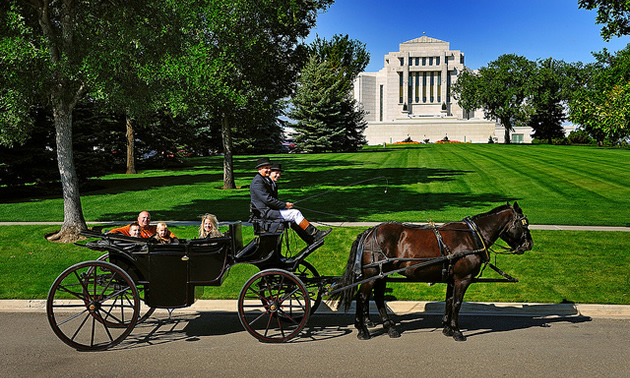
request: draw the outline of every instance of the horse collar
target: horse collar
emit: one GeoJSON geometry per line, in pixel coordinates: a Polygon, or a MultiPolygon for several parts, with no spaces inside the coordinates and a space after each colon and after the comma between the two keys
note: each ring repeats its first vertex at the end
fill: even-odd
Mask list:
{"type": "Polygon", "coordinates": [[[464,220],[467,224],[475,237],[475,242],[477,246],[478,249],[482,249],[485,253],[487,261],[488,259],[489,261],[489,254],[487,246],[485,241],[478,228],[478,227],[472,218],[468,217],[465,217],[464,220]]]}

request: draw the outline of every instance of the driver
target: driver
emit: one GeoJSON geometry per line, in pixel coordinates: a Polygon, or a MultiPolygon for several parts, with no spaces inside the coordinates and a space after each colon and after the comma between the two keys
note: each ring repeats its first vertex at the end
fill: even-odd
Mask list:
{"type": "Polygon", "coordinates": [[[270,177],[272,166],[272,162],[266,157],[258,159],[255,169],[259,171],[252,180],[250,187],[250,194],[251,198],[250,207],[250,213],[263,219],[276,220],[280,219],[291,222],[299,227],[304,232],[298,232],[298,234],[306,243],[310,245],[317,241],[322,239],[332,231],[332,227],[323,231],[316,228],[306,219],[299,210],[293,208],[293,203],[280,201],[277,197],[276,183],[270,177]]]}

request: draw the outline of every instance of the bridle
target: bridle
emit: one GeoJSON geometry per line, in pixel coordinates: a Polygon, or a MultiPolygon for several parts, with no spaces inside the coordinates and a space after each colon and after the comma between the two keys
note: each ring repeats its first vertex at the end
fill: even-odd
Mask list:
{"type": "MultiPolygon", "coordinates": [[[[526,230],[528,230],[529,223],[526,215],[516,213],[516,211],[512,208],[513,219],[504,229],[500,234],[500,236],[506,234],[504,233],[509,233],[515,229],[519,224],[526,230]]],[[[507,251],[509,251],[505,253],[517,254],[521,254],[525,251],[521,251],[518,247],[514,247],[508,248],[496,245],[499,247],[507,251]]],[[[526,232],[521,233],[520,241],[524,240],[526,232]]],[[[494,253],[499,253],[498,251],[494,253]]]]}

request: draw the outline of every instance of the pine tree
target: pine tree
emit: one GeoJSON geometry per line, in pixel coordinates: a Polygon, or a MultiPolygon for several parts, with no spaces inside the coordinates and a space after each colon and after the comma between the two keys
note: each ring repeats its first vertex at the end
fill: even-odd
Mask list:
{"type": "Polygon", "coordinates": [[[336,69],[326,60],[320,62],[313,54],[304,68],[298,81],[298,87],[292,102],[293,108],[289,115],[294,120],[298,122],[293,125],[296,132],[295,140],[298,149],[307,152],[342,151],[355,150],[366,142],[362,133],[367,124],[363,119],[363,111],[358,109],[347,85],[347,80],[340,69],[336,69]]]}

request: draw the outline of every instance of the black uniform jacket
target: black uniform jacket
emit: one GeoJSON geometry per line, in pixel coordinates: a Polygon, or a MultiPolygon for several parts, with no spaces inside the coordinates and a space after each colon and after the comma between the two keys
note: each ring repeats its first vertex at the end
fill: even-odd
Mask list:
{"type": "Polygon", "coordinates": [[[286,203],[277,199],[277,188],[274,192],[270,179],[262,177],[260,174],[256,174],[250,185],[250,197],[251,195],[250,210],[251,216],[267,219],[281,219],[279,209],[286,209],[286,203]]]}

